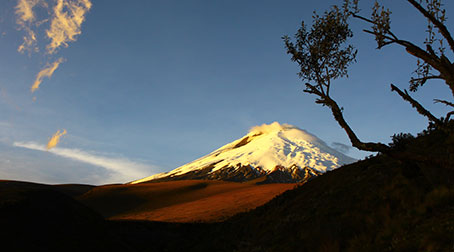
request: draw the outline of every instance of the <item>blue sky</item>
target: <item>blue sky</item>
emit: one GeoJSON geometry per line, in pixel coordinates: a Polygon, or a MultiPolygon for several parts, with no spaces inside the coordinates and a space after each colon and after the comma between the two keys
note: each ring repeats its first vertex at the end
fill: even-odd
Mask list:
{"type": "MultiPolygon", "coordinates": [[[[25,32],[17,22],[16,8],[18,1],[9,0],[0,2],[0,114],[0,178],[34,181],[48,183],[91,183],[126,182],[139,176],[170,170],[206,154],[223,145],[244,135],[253,126],[275,121],[291,124],[311,132],[329,144],[334,142],[349,144],[349,140],[334,120],[329,110],[314,103],[314,97],[302,93],[303,85],[296,75],[298,68],[286,53],[281,36],[294,34],[303,20],[310,23],[313,10],[322,11],[341,1],[235,1],[178,1],[174,0],[142,1],[96,0],[85,14],[80,34],[52,54],[46,53],[46,46],[52,41],[44,35],[50,20],[36,27],[38,52],[18,53],[18,48],[23,42],[25,32]],[[95,158],[104,165],[96,165],[92,159],[81,162],[50,151],[20,147],[21,143],[44,145],[55,132],[63,129],[68,130],[57,147],[62,151],[77,151],[81,156],[95,158]],[[40,69],[60,58],[64,59],[50,78],[43,78],[40,88],[31,94],[30,89],[40,69]],[[113,163],[128,165],[122,172],[113,163]]],[[[344,109],[346,119],[362,140],[389,142],[392,134],[400,132],[418,133],[427,126],[427,122],[395,94],[390,92],[389,84],[393,83],[402,88],[407,88],[410,75],[415,68],[416,61],[401,48],[393,46],[378,51],[372,37],[361,32],[365,25],[356,21],[352,28],[356,34],[351,41],[358,49],[358,62],[350,68],[350,78],[336,81],[331,94],[344,109]]],[[[426,21],[405,1],[383,0],[384,4],[392,10],[392,29],[401,37],[422,44],[426,36],[424,32],[426,21]]],[[[447,111],[445,107],[431,103],[433,98],[449,98],[449,91],[441,82],[431,82],[413,95],[438,116],[444,115],[447,111]]],[[[36,7],[37,21],[45,20],[52,13],[42,6],[36,7]]],[[[453,3],[445,1],[448,18],[447,27],[454,27],[452,16],[453,3]]],[[[360,6],[367,14],[373,1],[363,0],[360,6]]],[[[358,159],[370,154],[352,150],[348,154],[358,159]]],[[[40,0],[48,3],[48,10],[58,1],[40,0]]]]}

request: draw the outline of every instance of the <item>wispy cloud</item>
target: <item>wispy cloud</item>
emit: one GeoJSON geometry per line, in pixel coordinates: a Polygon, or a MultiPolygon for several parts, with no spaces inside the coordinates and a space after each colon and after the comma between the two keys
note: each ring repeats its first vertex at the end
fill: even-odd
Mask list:
{"type": "Polygon", "coordinates": [[[54,148],[59,142],[61,136],[65,135],[68,132],[64,129],[61,133],[59,129],[55,134],[54,134],[48,142],[47,146],[47,150],[54,148]]]}
{"type": "Polygon", "coordinates": [[[26,31],[26,35],[23,37],[24,41],[18,48],[18,52],[23,53],[27,50],[30,52],[35,51],[33,52],[38,52],[39,50],[37,46],[36,45],[36,36],[33,30],[32,31],[29,27],[25,27],[24,30],[26,31]]]}
{"type": "Polygon", "coordinates": [[[155,167],[148,165],[132,161],[125,158],[113,158],[91,153],[78,149],[73,149],[56,147],[49,150],[43,145],[33,142],[14,142],[13,145],[17,147],[27,148],[32,150],[45,151],[61,157],[67,158],[107,169],[116,174],[112,175],[124,182],[126,182],[147,176],[155,169],[155,167]]]}
{"type": "Polygon", "coordinates": [[[46,31],[46,35],[51,42],[46,47],[46,52],[49,54],[54,54],[58,48],[62,46],[67,47],[69,42],[75,41],[77,35],[81,34],[81,26],[85,19],[86,13],[90,10],[92,3],[88,0],[57,0],[51,11],[49,11],[49,17],[42,20],[37,20],[34,8],[38,5],[48,10],[49,6],[45,0],[19,0],[15,8],[17,17],[16,22],[19,26],[20,29],[25,31],[24,42],[18,47],[18,51],[22,53],[26,51],[34,52],[38,52],[39,50],[37,46],[37,33],[35,28],[50,20],[50,27],[46,31]]]}
{"type": "MultiPolygon", "coordinates": [[[[92,3],[88,0],[55,0],[50,2],[54,3],[51,7],[46,0],[18,0],[15,9],[16,17],[16,22],[19,26],[19,29],[24,31],[23,43],[18,48],[18,52],[23,53],[27,51],[30,53],[35,52],[39,52],[38,41],[42,37],[36,28],[45,23],[50,23],[49,27],[45,30],[45,35],[50,42],[46,46],[45,53],[50,57],[57,52],[60,47],[68,47],[68,43],[76,40],[76,36],[81,34],[81,26],[85,19],[86,13],[90,10],[92,3]],[[36,11],[33,9],[39,6],[43,8],[49,13],[43,20],[37,20],[36,15],[36,11]]],[[[62,57],[52,63],[48,60],[46,66],[38,73],[34,82],[31,88],[32,93],[39,88],[43,77],[50,78],[59,65],[63,61],[62,57]]]]}
{"type": "Polygon", "coordinates": [[[75,41],[75,37],[81,33],[81,25],[85,19],[85,15],[90,8],[92,4],[89,0],[57,0],[57,3],[54,7],[54,15],[51,21],[50,29],[46,30],[46,34],[51,41],[46,48],[48,53],[53,54],[61,46],[68,47],[68,42],[75,41]]]}
{"type": "Polygon", "coordinates": [[[45,68],[40,71],[37,75],[35,80],[31,88],[31,91],[32,93],[36,91],[39,87],[44,77],[50,78],[58,67],[64,60],[63,58],[59,58],[59,59],[52,63],[51,64],[47,64],[45,68]]]}
{"type": "Polygon", "coordinates": [[[32,28],[33,23],[35,20],[35,15],[32,9],[38,4],[40,0],[19,0],[16,9],[16,14],[18,17],[16,21],[20,28],[25,31],[26,35],[23,37],[24,41],[18,48],[18,52],[22,53],[27,50],[32,51],[38,51],[38,48],[36,46],[36,41],[37,41],[35,33],[32,28]]]}
{"type": "Polygon", "coordinates": [[[281,124],[275,121],[276,122],[274,122],[270,124],[264,124],[252,127],[249,131],[249,133],[253,133],[264,134],[270,132],[282,130],[285,129],[294,128],[296,127],[288,124],[281,124]]]}
{"type": "Polygon", "coordinates": [[[32,10],[35,5],[38,4],[39,0],[19,0],[17,5],[16,8],[16,13],[18,16],[18,20],[16,21],[20,24],[24,24],[35,20],[35,16],[33,10],[32,10]]]}
{"type": "Polygon", "coordinates": [[[338,151],[343,153],[345,154],[349,153],[349,152],[352,148],[351,146],[343,144],[343,143],[336,142],[332,142],[331,146],[338,151]]]}

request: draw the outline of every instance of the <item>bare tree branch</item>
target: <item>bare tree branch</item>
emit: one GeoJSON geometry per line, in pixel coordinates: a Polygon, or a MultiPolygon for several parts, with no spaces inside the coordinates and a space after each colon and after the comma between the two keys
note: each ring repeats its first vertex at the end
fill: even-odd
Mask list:
{"type": "Polygon", "coordinates": [[[329,107],[330,108],[335,119],[338,123],[344,130],[347,134],[353,146],[361,150],[366,151],[387,153],[390,149],[390,147],[384,144],[380,143],[367,142],[363,142],[359,139],[351,128],[345,120],[343,116],[342,110],[335,101],[328,96],[324,95],[314,86],[306,82],[306,88],[305,92],[319,96],[316,102],[329,107]]]}
{"type": "MultiPolygon", "coordinates": [[[[423,61],[428,67],[433,69],[439,72],[440,79],[443,79],[450,88],[454,97],[454,64],[444,55],[442,51],[440,56],[437,56],[430,43],[426,43],[426,50],[408,41],[400,39],[390,31],[389,24],[389,20],[386,20],[386,15],[390,15],[382,9],[380,15],[375,16],[371,19],[361,16],[356,13],[351,13],[351,16],[366,22],[372,25],[373,31],[369,30],[364,30],[364,32],[371,34],[375,36],[378,44],[378,49],[391,44],[398,44],[404,47],[408,53],[423,61]],[[384,18],[383,20],[379,18],[384,18]]],[[[454,40],[444,24],[434,14],[425,9],[415,0],[408,0],[411,4],[421,12],[429,21],[433,25],[438,29],[440,34],[447,40],[454,53],[454,40]]],[[[424,79],[420,79],[421,81],[414,81],[418,79],[412,79],[410,82],[414,90],[419,86],[423,85],[427,80],[432,79],[432,77],[424,79]]],[[[429,73],[422,73],[422,77],[425,78],[429,73]]],[[[375,5],[378,11],[379,6],[375,5]]]]}
{"type": "Polygon", "coordinates": [[[432,56],[437,57],[436,54],[431,45],[427,44],[426,47],[427,50],[432,56]]]}
{"type": "Polygon", "coordinates": [[[360,19],[361,20],[365,21],[369,23],[374,24],[374,22],[370,19],[364,17],[356,14],[352,14],[353,17],[356,18],[360,19]]]}
{"type": "Polygon", "coordinates": [[[454,107],[454,103],[449,102],[445,100],[435,99],[434,98],[434,103],[441,103],[447,105],[445,106],[449,106],[454,107]]]}
{"type": "Polygon", "coordinates": [[[433,115],[419,103],[410,96],[406,90],[405,89],[403,93],[399,88],[398,89],[395,85],[391,84],[391,89],[392,91],[396,91],[403,99],[407,101],[422,115],[426,117],[431,121],[435,122],[437,124],[442,124],[442,122],[437,118],[433,115]]]}
{"type": "Polygon", "coordinates": [[[453,115],[454,113],[454,111],[452,111],[448,113],[447,112],[446,119],[445,119],[447,123],[450,119],[451,115],[453,115]]]}
{"type": "Polygon", "coordinates": [[[454,40],[448,30],[446,26],[438,20],[425,9],[418,3],[414,0],[406,0],[411,4],[428,19],[437,27],[442,35],[447,41],[450,46],[451,49],[454,53],[454,40]]]}
{"type": "Polygon", "coordinates": [[[432,76],[427,76],[419,78],[411,78],[410,82],[413,83],[418,82],[420,87],[421,86],[423,85],[428,81],[426,80],[433,79],[444,79],[440,76],[436,76],[430,75],[432,76]]]}
{"type": "MultiPolygon", "coordinates": [[[[362,20],[371,24],[375,24],[376,23],[372,20],[356,14],[352,14],[353,17],[362,20]]],[[[398,40],[397,36],[391,31],[390,30],[386,30],[386,33],[390,35],[391,36],[393,40],[398,40]]],[[[368,32],[371,33],[375,35],[375,33],[370,31],[366,31],[368,32]]],[[[365,31],[367,30],[363,30],[365,31]]]]}
{"type": "Polygon", "coordinates": [[[405,40],[395,39],[391,37],[384,35],[379,34],[375,32],[368,30],[362,30],[365,32],[376,36],[379,35],[388,40],[388,41],[379,47],[380,48],[386,45],[388,45],[394,43],[401,45],[405,47],[407,52],[416,57],[421,59],[426,62],[434,68],[441,72],[448,71],[450,70],[444,66],[445,65],[440,64],[438,57],[435,55],[430,54],[424,50],[414,44],[410,42],[405,40]]]}
{"type": "Polygon", "coordinates": [[[418,78],[414,78],[411,80],[418,81],[424,81],[424,82],[430,79],[444,79],[440,76],[436,76],[433,75],[429,76],[418,78]]]}

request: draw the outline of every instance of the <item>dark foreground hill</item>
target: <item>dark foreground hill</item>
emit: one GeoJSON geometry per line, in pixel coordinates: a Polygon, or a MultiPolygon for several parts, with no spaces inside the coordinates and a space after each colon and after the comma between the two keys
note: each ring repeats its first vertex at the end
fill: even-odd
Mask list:
{"type": "Polygon", "coordinates": [[[442,181],[426,176],[423,168],[419,171],[407,170],[415,167],[405,167],[382,157],[360,162],[326,174],[297,189],[287,192],[265,205],[251,212],[239,215],[224,223],[222,229],[231,231],[216,243],[227,245],[225,251],[233,250],[248,251],[454,251],[454,188],[452,183],[454,176],[438,169],[434,171],[443,174],[442,181]]]}
{"type": "Polygon", "coordinates": [[[237,215],[225,222],[208,224],[197,223],[191,224],[127,221],[105,221],[97,214],[61,191],[39,191],[45,195],[37,197],[27,192],[22,200],[14,201],[14,195],[23,195],[14,190],[6,193],[0,190],[0,214],[3,228],[17,232],[20,236],[9,235],[8,243],[45,245],[56,241],[61,246],[71,248],[75,246],[91,248],[88,244],[104,245],[108,248],[114,246],[116,251],[454,251],[454,170],[452,166],[452,138],[442,133],[437,132],[415,139],[405,138],[395,143],[398,152],[428,157],[420,161],[397,161],[386,156],[375,157],[346,166],[320,176],[297,188],[286,192],[257,209],[237,215]]]}
{"type": "Polygon", "coordinates": [[[0,242],[5,251],[90,251],[106,249],[122,249],[127,252],[129,248],[117,240],[110,232],[103,218],[97,213],[73,199],[70,195],[78,195],[77,191],[85,191],[88,187],[83,185],[53,186],[13,181],[0,181],[0,223],[1,231],[0,242]]]}

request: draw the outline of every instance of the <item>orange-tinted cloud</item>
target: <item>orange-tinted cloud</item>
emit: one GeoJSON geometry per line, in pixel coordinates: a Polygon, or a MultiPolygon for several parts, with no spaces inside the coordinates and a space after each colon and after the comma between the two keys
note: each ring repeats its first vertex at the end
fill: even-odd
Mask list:
{"type": "Polygon", "coordinates": [[[16,14],[18,17],[16,21],[20,28],[21,29],[25,30],[26,34],[23,38],[24,42],[18,47],[18,52],[22,53],[27,50],[32,51],[37,51],[38,49],[36,45],[36,37],[35,32],[31,29],[32,24],[35,20],[35,15],[33,9],[41,0],[19,0],[16,9],[16,14]]]}
{"type": "MultiPolygon", "coordinates": [[[[18,0],[15,10],[17,17],[16,22],[25,33],[22,44],[18,47],[18,51],[23,54],[26,50],[30,53],[35,52],[39,52],[38,43],[40,33],[35,29],[46,22],[50,24],[46,30],[46,35],[50,42],[46,45],[46,54],[52,55],[61,47],[67,47],[69,42],[76,40],[76,36],[81,34],[81,25],[85,19],[86,14],[92,6],[91,0],[55,0],[51,1],[41,0],[18,0]],[[48,16],[41,20],[37,20],[34,10],[38,5],[47,11],[48,16]]],[[[34,82],[31,88],[32,93],[38,89],[44,77],[50,78],[55,71],[63,61],[63,58],[60,58],[52,63],[48,60],[45,67],[37,74],[34,82]]]]}
{"type": "Polygon", "coordinates": [[[65,135],[68,132],[64,129],[61,133],[59,129],[51,138],[47,144],[47,150],[48,150],[54,147],[58,144],[59,141],[61,136],[65,135]]]}
{"type": "Polygon", "coordinates": [[[51,19],[51,23],[50,27],[46,32],[47,37],[52,41],[46,46],[47,53],[51,54],[55,53],[57,49],[61,46],[68,47],[68,42],[75,41],[75,37],[81,33],[81,25],[85,19],[85,15],[87,11],[91,8],[92,4],[89,0],[57,0],[57,4],[53,7],[54,15],[51,19]]]}
{"type": "Polygon", "coordinates": [[[16,22],[23,24],[27,22],[31,22],[35,20],[35,16],[32,10],[34,6],[38,4],[39,0],[19,0],[17,5],[16,8],[16,13],[19,17],[20,18],[16,22]]]}
{"type": "Polygon", "coordinates": [[[40,71],[37,75],[35,80],[31,88],[31,91],[32,93],[36,91],[36,89],[38,89],[41,83],[43,78],[45,77],[49,78],[53,75],[54,71],[58,68],[59,64],[63,62],[64,60],[63,58],[59,58],[59,59],[51,64],[47,64],[45,68],[40,71]]]}
{"type": "Polygon", "coordinates": [[[68,42],[75,41],[77,35],[81,34],[81,24],[84,22],[86,14],[93,4],[88,0],[55,0],[55,4],[50,11],[48,3],[44,0],[18,0],[16,7],[17,23],[26,34],[23,39],[23,43],[18,47],[18,51],[22,53],[26,51],[33,52],[38,52],[39,50],[37,44],[37,36],[35,28],[50,20],[50,26],[46,31],[46,36],[50,39],[50,43],[46,46],[47,54],[54,54],[60,46],[68,47],[68,42]],[[42,20],[36,20],[36,15],[33,9],[38,5],[49,10],[49,18],[42,20]]]}

